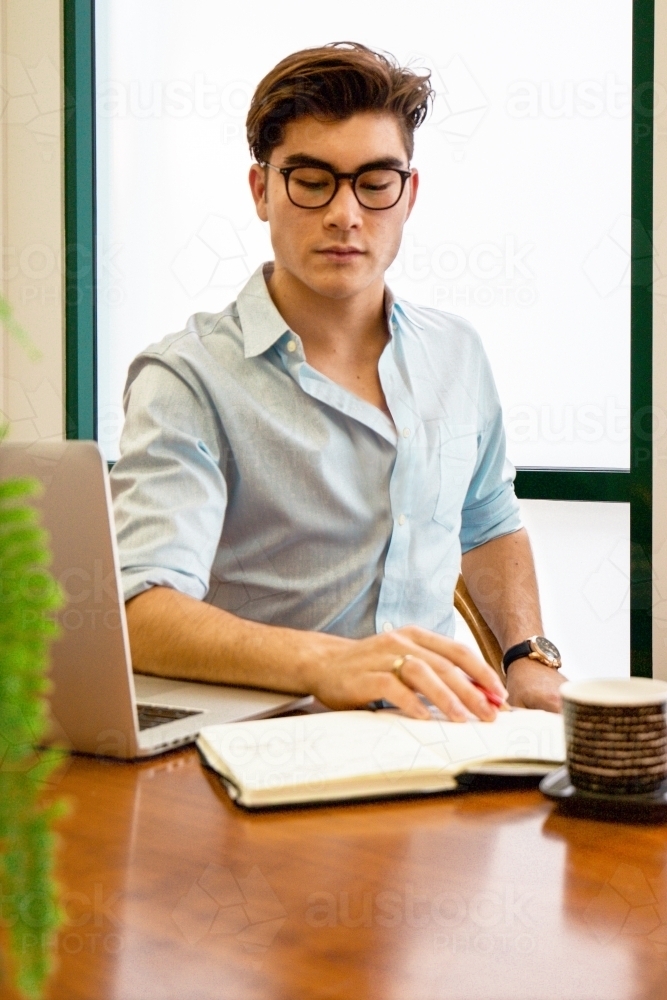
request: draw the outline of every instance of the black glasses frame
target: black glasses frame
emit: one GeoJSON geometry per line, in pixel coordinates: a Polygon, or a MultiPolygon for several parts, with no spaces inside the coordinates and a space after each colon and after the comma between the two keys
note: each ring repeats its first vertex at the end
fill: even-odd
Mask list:
{"type": "Polygon", "coordinates": [[[363,208],[373,211],[382,211],[392,208],[400,201],[407,181],[412,175],[412,171],[392,167],[372,168],[365,167],[353,173],[338,173],[327,167],[320,167],[314,168],[324,170],[333,176],[335,183],[333,192],[328,200],[320,205],[314,206],[307,206],[301,205],[294,201],[290,194],[289,187],[289,177],[295,170],[307,168],[309,164],[298,164],[293,166],[280,168],[265,160],[260,166],[269,167],[282,175],[285,181],[286,194],[292,204],[305,210],[318,210],[325,207],[331,203],[338,192],[341,180],[350,180],[353,192],[357,201],[363,208]],[[391,170],[400,175],[401,179],[400,191],[396,199],[391,205],[376,207],[365,205],[360,199],[355,186],[360,176],[371,171],[373,169],[380,169],[391,170]]]}

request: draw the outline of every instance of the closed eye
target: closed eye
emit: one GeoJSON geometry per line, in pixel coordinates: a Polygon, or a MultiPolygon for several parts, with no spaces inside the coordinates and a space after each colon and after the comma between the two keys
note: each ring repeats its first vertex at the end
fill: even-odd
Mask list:
{"type": "Polygon", "coordinates": [[[293,183],[306,190],[312,191],[316,191],[324,189],[330,186],[330,182],[326,181],[309,181],[299,178],[293,178],[293,183]]]}

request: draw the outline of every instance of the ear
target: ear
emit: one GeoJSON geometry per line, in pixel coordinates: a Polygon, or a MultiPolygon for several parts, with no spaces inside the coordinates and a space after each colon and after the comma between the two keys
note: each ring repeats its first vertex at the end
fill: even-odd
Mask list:
{"type": "Polygon", "coordinates": [[[408,182],[409,188],[408,208],[407,212],[406,219],[410,216],[416,200],[419,184],[419,176],[418,171],[414,169],[411,177],[408,182]]]}
{"type": "Polygon", "coordinates": [[[256,163],[253,163],[250,169],[249,176],[249,183],[253,199],[255,203],[257,214],[262,221],[268,221],[268,214],[266,205],[267,197],[267,170],[256,163]]]}

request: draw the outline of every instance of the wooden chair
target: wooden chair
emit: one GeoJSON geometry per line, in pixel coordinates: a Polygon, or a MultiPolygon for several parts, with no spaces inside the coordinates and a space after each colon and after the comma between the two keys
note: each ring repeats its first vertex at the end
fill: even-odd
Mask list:
{"type": "Polygon", "coordinates": [[[495,636],[479,611],[469,592],[462,575],[460,575],[454,592],[454,605],[468,626],[476,642],[485,661],[494,668],[504,682],[502,667],[502,651],[495,636]]]}

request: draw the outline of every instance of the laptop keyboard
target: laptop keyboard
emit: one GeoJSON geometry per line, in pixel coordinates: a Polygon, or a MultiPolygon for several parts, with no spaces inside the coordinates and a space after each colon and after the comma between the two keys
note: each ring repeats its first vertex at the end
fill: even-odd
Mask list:
{"type": "Polygon", "coordinates": [[[188,710],[145,704],[137,704],[138,722],[140,731],[148,729],[173,721],[196,715],[203,713],[197,710],[188,710]]]}

